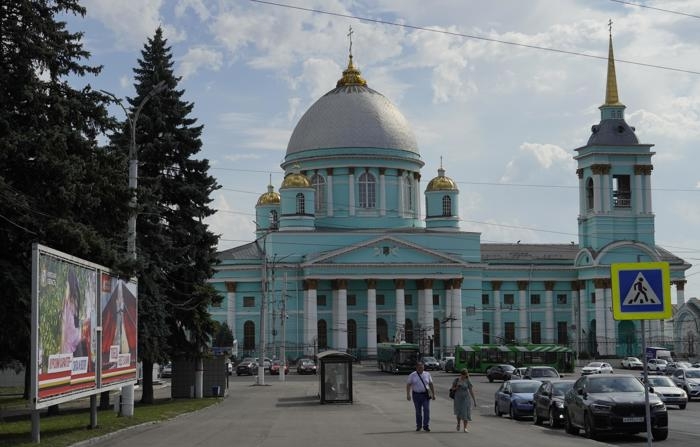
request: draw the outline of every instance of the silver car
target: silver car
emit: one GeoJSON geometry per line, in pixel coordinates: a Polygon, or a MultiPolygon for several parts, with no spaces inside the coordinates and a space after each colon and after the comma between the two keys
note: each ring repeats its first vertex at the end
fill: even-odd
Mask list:
{"type": "Polygon", "coordinates": [[[700,397],[700,368],[690,368],[688,369],[679,369],[675,370],[672,376],[672,379],[675,384],[686,392],[689,402],[694,397],[700,397]]]}

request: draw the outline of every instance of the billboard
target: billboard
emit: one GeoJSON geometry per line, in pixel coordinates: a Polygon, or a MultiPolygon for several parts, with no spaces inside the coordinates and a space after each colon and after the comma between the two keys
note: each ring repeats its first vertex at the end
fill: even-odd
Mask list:
{"type": "Polygon", "coordinates": [[[32,336],[31,392],[33,408],[38,408],[100,392],[102,387],[123,382],[136,382],[137,313],[137,285],[135,281],[126,281],[113,276],[107,268],[88,262],[35,243],[33,247],[32,266],[32,336]],[[103,337],[101,330],[106,324],[109,329],[109,337],[103,337]],[[104,357],[105,341],[107,345],[108,357],[104,357]]]}

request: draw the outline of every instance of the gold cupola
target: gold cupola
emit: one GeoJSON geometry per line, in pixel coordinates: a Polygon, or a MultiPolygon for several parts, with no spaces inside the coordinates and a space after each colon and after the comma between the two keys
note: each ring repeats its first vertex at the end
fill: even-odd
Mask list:
{"type": "Polygon", "coordinates": [[[438,176],[432,179],[427,185],[426,192],[439,191],[454,191],[458,190],[456,182],[450,178],[445,175],[445,171],[441,166],[438,170],[438,176]]]}
{"type": "Polygon", "coordinates": [[[311,182],[305,175],[301,173],[300,169],[300,165],[295,163],[292,168],[291,172],[286,175],[281,185],[280,189],[293,188],[307,188],[311,187],[311,182]]]}
{"type": "Polygon", "coordinates": [[[262,194],[259,198],[257,202],[256,206],[277,205],[281,203],[280,194],[274,191],[274,186],[269,183],[267,192],[262,194]]]}
{"type": "Polygon", "coordinates": [[[337,81],[336,88],[346,86],[356,85],[363,86],[367,86],[367,82],[363,79],[359,70],[355,68],[353,64],[352,47],[352,36],[353,32],[350,26],[348,36],[350,40],[349,53],[349,59],[347,68],[343,72],[343,76],[337,81]]]}

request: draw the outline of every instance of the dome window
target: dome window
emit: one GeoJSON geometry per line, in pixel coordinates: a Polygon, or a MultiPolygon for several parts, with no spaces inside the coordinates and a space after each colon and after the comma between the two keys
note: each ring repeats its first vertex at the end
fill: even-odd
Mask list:
{"type": "Polygon", "coordinates": [[[376,179],[370,172],[364,172],[359,178],[359,204],[360,208],[376,208],[376,179]]]}
{"type": "Polygon", "coordinates": [[[448,217],[447,216],[452,216],[452,210],[451,197],[446,195],[442,197],[442,216],[448,217]]]}
{"type": "Polygon", "coordinates": [[[305,198],[304,194],[301,193],[297,193],[296,198],[296,214],[299,215],[304,215],[305,213],[305,198]]]}

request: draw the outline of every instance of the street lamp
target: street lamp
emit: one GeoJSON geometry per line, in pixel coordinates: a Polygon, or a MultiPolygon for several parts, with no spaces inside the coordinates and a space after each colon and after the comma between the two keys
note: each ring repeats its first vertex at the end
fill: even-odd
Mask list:
{"type": "Polygon", "coordinates": [[[145,95],[132,115],[131,116],[124,106],[121,100],[112,93],[104,90],[99,90],[103,93],[111,97],[123,110],[129,123],[130,131],[129,160],[129,171],[128,184],[131,194],[129,205],[131,210],[128,222],[127,247],[127,251],[131,259],[137,260],[136,245],[137,196],[138,176],[138,156],[136,144],[136,127],[141,111],[147,102],[153,97],[165,89],[166,83],[163,79],[155,85],[147,95],[145,95]]]}

